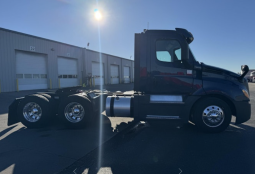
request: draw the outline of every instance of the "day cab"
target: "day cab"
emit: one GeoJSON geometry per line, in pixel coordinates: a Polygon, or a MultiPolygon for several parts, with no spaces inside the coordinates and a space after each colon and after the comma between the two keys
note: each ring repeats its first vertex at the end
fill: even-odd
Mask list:
{"type": "Polygon", "coordinates": [[[191,121],[200,129],[207,132],[220,132],[224,130],[229,126],[232,116],[236,117],[235,124],[240,124],[250,119],[251,111],[248,82],[244,77],[249,70],[247,65],[242,66],[243,75],[239,75],[230,71],[198,62],[190,49],[189,45],[194,39],[193,35],[185,29],[177,28],[174,30],[146,30],[143,32],[135,35],[135,70],[134,93],[108,96],[106,102],[106,112],[107,116],[113,116],[134,117],[135,120],[142,120],[151,122],[157,120],[178,120],[185,123],[191,121]]]}

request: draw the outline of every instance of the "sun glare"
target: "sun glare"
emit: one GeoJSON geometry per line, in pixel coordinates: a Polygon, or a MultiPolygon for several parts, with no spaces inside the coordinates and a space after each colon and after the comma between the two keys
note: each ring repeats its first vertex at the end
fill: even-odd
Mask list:
{"type": "Polygon", "coordinates": [[[100,20],[102,17],[102,16],[99,10],[97,9],[94,10],[94,15],[96,19],[96,20],[100,20]]]}

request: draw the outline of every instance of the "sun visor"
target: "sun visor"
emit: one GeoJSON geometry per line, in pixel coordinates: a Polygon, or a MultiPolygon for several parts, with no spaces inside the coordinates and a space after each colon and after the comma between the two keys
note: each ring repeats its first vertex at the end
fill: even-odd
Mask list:
{"type": "Polygon", "coordinates": [[[185,29],[180,28],[176,28],[176,31],[180,34],[184,36],[188,44],[190,44],[194,39],[194,38],[192,34],[192,33],[189,32],[185,29]]]}

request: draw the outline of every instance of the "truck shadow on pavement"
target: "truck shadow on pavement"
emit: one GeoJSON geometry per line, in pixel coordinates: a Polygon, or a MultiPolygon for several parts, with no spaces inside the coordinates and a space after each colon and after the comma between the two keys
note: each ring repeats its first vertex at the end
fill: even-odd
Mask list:
{"type": "Polygon", "coordinates": [[[255,129],[251,126],[242,124],[237,126],[232,125],[224,132],[217,134],[209,134],[200,132],[191,124],[187,124],[181,128],[167,127],[158,126],[158,127],[151,127],[145,126],[140,130],[122,133],[105,143],[102,147],[101,159],[99,160],[98,148],[94,150],[78,161],[61,172],[61,174],[68,173],[86,173],[90,174],[101,173],[119,173],[123,174],[138,173],[185,173],[205,174],[238,173],[255,173],[255,137],[255,129]],[[101,164],[97,163],[101,160],[101,164]]]}
{"type": "Polygon", "coordinates": [[[114,131],[111,125],[111,121],[106,117],[102,115],[102,126],[99,125],[99,118],[96,123],[92,125],[88,125],[85,129],[68,129],[60,125],[54,124],[46,128],[38,129],[28,129],[19,124],[9,127],[1,132],[0,133],[0,172],[17,174],[22,173],[22,174],[27,173],[56,173],[78,160],[92,150],[98,147],[100,142],[99,138],[100,136],[100,127],[102,127],[102,142],[104,142],[117,134],[117,130],[123,129],[128,125],[126,123],[118,125],[116,130],[114,131]]]}

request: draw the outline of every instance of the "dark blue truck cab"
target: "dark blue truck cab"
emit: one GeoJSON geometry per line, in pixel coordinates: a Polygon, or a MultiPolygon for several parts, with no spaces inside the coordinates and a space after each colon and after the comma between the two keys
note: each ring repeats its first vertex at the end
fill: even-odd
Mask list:
{"type": "Polygon", "coordinates": [[[199,128],[204,131],[211,132],[220,132],[226,129],[230,123],[232,116],[236,117],[236,124],[242,123],[250,119],[251,113],[248,82],[244,77],[249,70],[247,65],[242,66],[243,73],[241,76],[232,72],[198,62],[190,49],[189,45],[194,39],[192,34],[184,29],[176,28],[176,30],[146,30],[143,32],[135,35],[135,71],[134,94],[130,95],[117,95],[107,97],[106,106],[106,112],[108,116],[124,116],[133,117],[137,120],[153,121],[154,120],[179,120],[183,122],[191,121],[199,128]]]}

